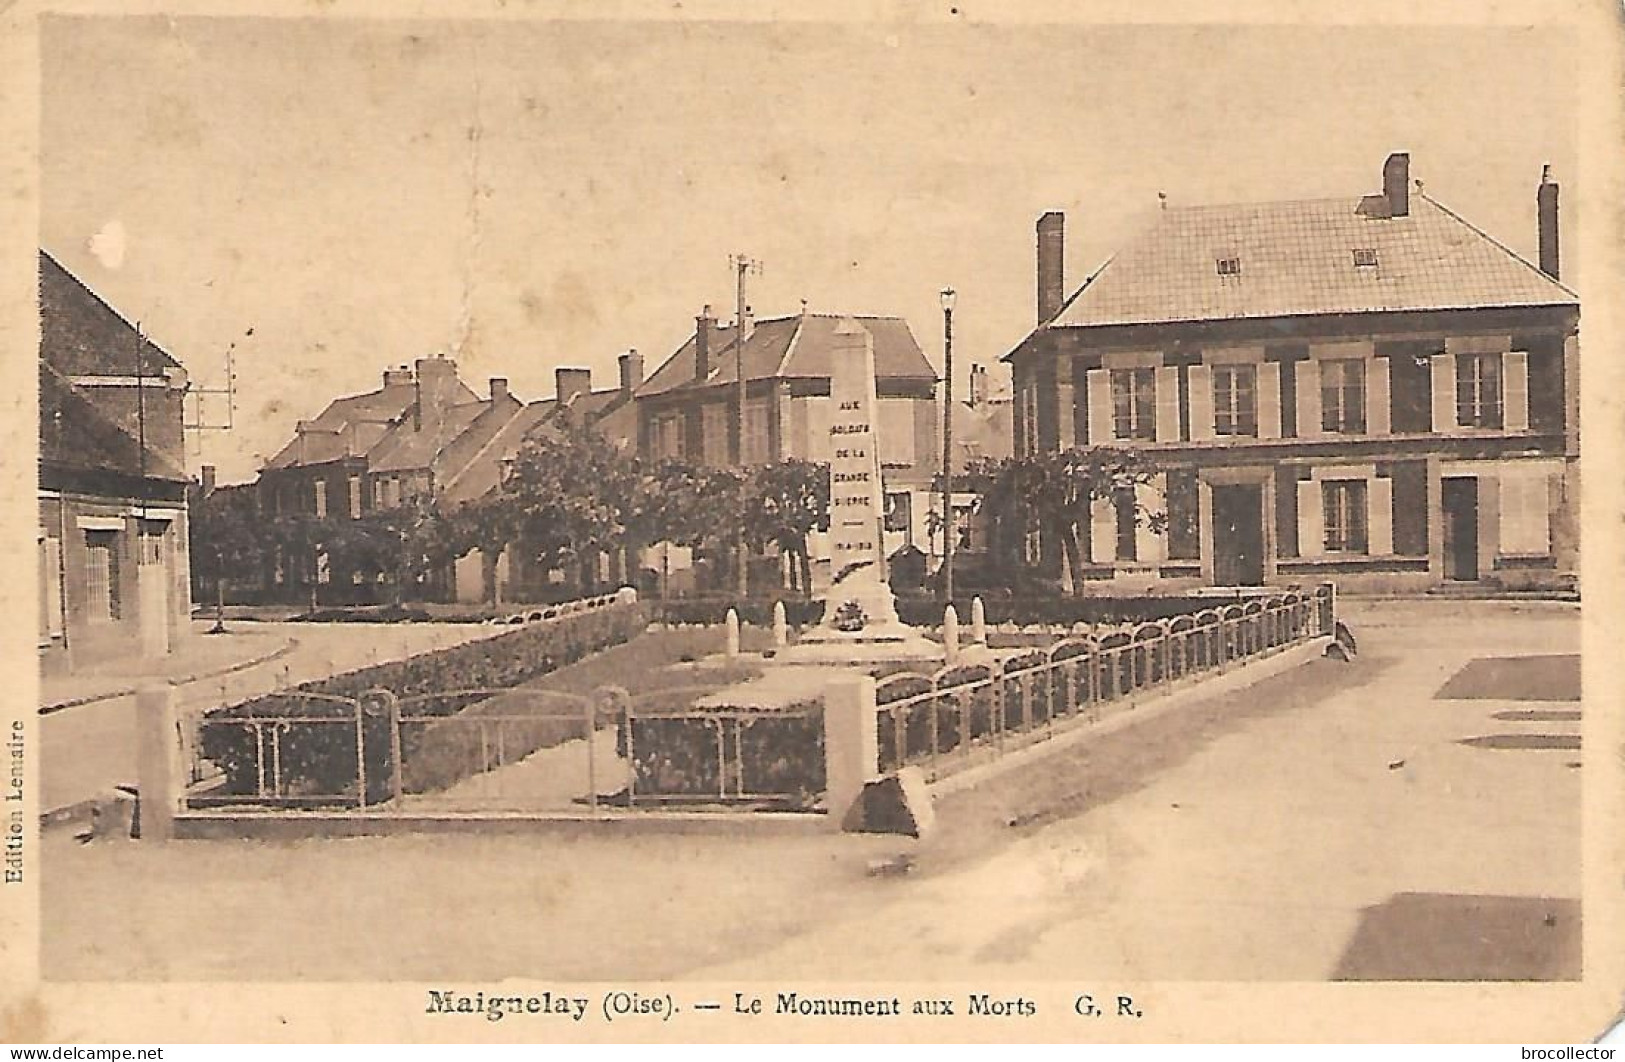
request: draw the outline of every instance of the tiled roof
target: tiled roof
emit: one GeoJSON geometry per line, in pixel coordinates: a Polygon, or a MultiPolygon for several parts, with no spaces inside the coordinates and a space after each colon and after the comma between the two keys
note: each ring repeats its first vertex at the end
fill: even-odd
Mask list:
{"type": "Polygon", "coordinates": [[[1576,294],[1430,198],[1413,193],[1407,216],[1389,217],[1381,196],[1223,206],[1168,208],[1149,231],[1123,249],[1073,295],[1049,326],[1083,327],[1322,314],[1578,304],[1576,294]],[[1376,266],[1355,266],[1355,250],[1375,251],[1376,266]],[[1238,259],[1239,275],[1219,275],[1219,259],[1238,259]]]}
{"type": "Polygon", "coordinates": [[[186,475],[167,458],[149,446],[143,463],[140,443],[105,415],[54,367],[42,361],[39,367],[39,460],[43,470],[53,468],[112,472],[178,482],[187,480],[186,475]]]}
{"type": "Polygon", "coordinates": [[[543,430],[555,409],[556,401],[549,399],[527,404],[504,423],[485,445],[470,458],[464,467],[447,479],[439,495],[442,502],[451,505],[472,501],[495,489],[500,484],[503,462],[513,457],[534,431],[543,430]]]}
{"type": "Polygon", "coordinates": [[[304,464],[313,464],[366,454],[387,436],[389,423],[402,416],[415,400],[417,393],[414,383],[391,384],[378,390],[333,400],[308,426],[303,448],[298,434],[267,463],[268,468],[284,468],[304,464]]]}
{"type": "MultiPolygon", "coordinates": [[[[840,315],[808,314],[758,321],[746,342],[742,353],[746,380],[798,377],[817,378],[829,376],[835,329],[844,318],[840,315]]],[[[695,381],[696,352],[693,335],[636,391],[637,397],[649,397],[687,386],[714,386],[738,381],[732,328],[712,328],[709,353],[711,370],[703,385],[695,381]]],[[[855,317],[874,338],[876,374],[880,378],[936,380],[937,376],[904,320],[894,317],[859,317],[855,317]]]]}
{"type": "Polygon", "coordinates": [[[438,418],[427,414],[416,424],[411,416],[405,416],[374,446],[367,451],[369,471],[383,473],[435,468],[440,457],[489,407],[489,402],[477,401],[450,406],[438,418]]]}
{"type": "MultiPolygon", "coordinates": [[[[136,375],[137,335],[135,327],[42,249],[39,253],[39,284],[41,323],[41,359],[65,376],[113,375],[128,376],[136,375]]],[[[167,369],[181,369],[179,363],[148,338],[144,346],[144,372],[155,376],[167,369]]]]}

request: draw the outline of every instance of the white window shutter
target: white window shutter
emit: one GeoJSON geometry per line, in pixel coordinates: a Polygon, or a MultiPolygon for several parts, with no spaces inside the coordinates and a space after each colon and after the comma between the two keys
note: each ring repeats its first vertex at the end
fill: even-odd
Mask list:
{"type": "Polygon", "coordinates": [[[1176,442],[1181,440],[1179,408],[1179,394],[1178,367],[1164,366],[1156,368],[1154,378],[1156,412],[1155,439],[1159,442],[1176,442]]]}
{"type": "Polygon", "coordinates": [[[1526,431],[1529,427],[1529,374],[1527,352],[1514,351],[1503,355],[1504,426],[1507,431],[1526,431]]]}
{"type": "Polygon", "coordinates": [[[1136,485],[1135,498],[1138,507],[1136,533],[1136,561],[1143,563],[1160,563],[1166,558],[1165,537],[1148,527],[1147,518],[1150,514],[1165,512],[1164,492],[1158,482],[1136,485]]]}
{"type": "Polygon", "coordinates": [[[1457,415],[1455,357],[1451,353],[1434,355],[1430,362],[1431,387],[1432,431],[1436,433],[1455,431],[1458,427],[1457,415]]]}
{"type": "Polygon", "coordinates": [[[1116,531],[1117,527],[1116,506],[1112,500],[1096,498],[1091,503],[1090,538],[1092,562],[1098,564],[1109,564],[1116,560],[1116,531]]]}
{"type": "Polygon", "coordinates": [[[1299,552],[1300,557],[1317,557],[1323,555],[1325,550],[1324,519],[1321,484],[1313,479],[1298,480],[1297,489],[1299,552]]]}
{"type": "Polygon", "coordinates": [[[1391,403],[1390,360],[1385,357],[1374,357],[1367,362],[1367,435],[1387,435],[1391,433],[1391,403]]]}
{"type": "Polygon", "coordinates": [[[1549,478],[1545,473],[1527,474],[1514,473],[1501,476],[1499,480],[1498,500],[1500,515],[1500,552],[1504,554],[1539,556],[1550,553],[1550,515],[1549,478]]]}
{"type": "Polygon", "coordinates": [[[1058,412],[1057,425],[1058,447],[1062,451],[1074,448],[1078,442],[1075,436],[1075,398],[1071,359],[1063,359],[1058,363],[1057,398],[1058,412]]]}
{"type": "Polygon", "coordinates": [[[1089,370],[1086,374],[1086,388],[1089,413],[1088,442],[1092,445],[1106,445],[1111,443],[1114,437],[1113,410],[1109,369],[1089,370]]]}
{"type": "Polygon", "coordinates": [[[1389,478],[1377,477],[1367,481],[1369,506],[1368,519],[1368,552],[1371,556],[1384,557],[1393,555],[1393,481],[1389,478]]]}
{"type": "Polygon", "coordinates": [[[1297,437],[1304,438],[1316,437],[1322,434],[1322,418],[1319,364],[1313,358],[1296,362],[1295,392],[1297,421],[1296,426],[1297,437]]]}
{"type": "Polygon", "coordinates": [[[1255,396],[1258,433],[1260,438],[1273,439],[1281,437],[1281,401],[1280,368],[1279,363],[1263,362],[1256,366],[1257,387],[1255,396]]]}
{"type": "Polygon", "coordinates": [[[1188,370],[1190,433],[1192,441],[1212,440],[1215,435],[1215,425],[1211,367],[1204,365],[1193,365],[1188,370]]]}

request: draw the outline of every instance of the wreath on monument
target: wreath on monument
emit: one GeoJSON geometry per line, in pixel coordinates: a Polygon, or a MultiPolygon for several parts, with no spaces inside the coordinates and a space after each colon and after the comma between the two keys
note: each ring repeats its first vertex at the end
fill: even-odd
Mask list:
{"type": "Polygon", "coordinates": [[[866,626],[868,618],[861,606],[856,600],[846,600],[836,611],[833,624],[836,629],[843,632],[852,633],[860,631],[866,626]]]}

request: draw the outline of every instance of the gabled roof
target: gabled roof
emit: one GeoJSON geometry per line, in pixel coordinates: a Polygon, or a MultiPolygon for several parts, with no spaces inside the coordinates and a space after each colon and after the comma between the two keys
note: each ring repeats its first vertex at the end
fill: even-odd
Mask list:
{"type": "Polygon", "coordinates": [[[41,326],[40,358],[64,376],[136,376],[138,344],[144,355],[141,372],[158,376],[166,370],[181,370],[180,364],[147,336],[141,344],[135,327],[44,250],[39,250],[39,283],[41,326]]]}
{"type": "Polygon", "coordinates": [[[1577,294],[1429,197],[1415,193],[1406,216],[1390,217],[1383,196],[1166,209],[1151,229],[1125,247],[1069,299],[1048,327],[1071,328],[1326,314],[1577,305],[1577,294]],[[1239,260],[1239,275],[1219,275],[1217,261],[1230,258],[1239,260]],[[1375,251],[1376,266],[1355,266],[1355,250],[1375,251]]]}
{"type": "MultiPolygon", "coordinates": [[[[827,378],[830,374],[835,329],[844,318],[840,315],[806,314],[758,321],[744,344],[743,356],[746,381],[779,378],[827,378]]],[[[645,398],[683,388],[714,386],[737,382],[734,328],[714,326],[709,334],[710,372],[705,381],[695,381],[696,349],[693,335],[636,390],[636,397],[645,398]]],[[[905,321],[896,317],[855,317],[873,337],[876,374],[878,378],[936,380],[937,373],[927,360],[905,321]]]]}
{"type": "Polygon", "coordinates": [[[436,468],[445,452],[492,404],[488,401],[476,401],[450,406],[437,417],[425,415],[415,422],[413,416],[405,416],[389,430],[379,442],[367,451],[369,472],[386,473],[436,468]]]}
{"type": "Polygon", "coordinates": [[[266,464],[268,468],[285,468],[305,464],[316,464],[348,457],[365,455],[387,435],[389,426],[408,410],[417,397],[416,385],[408,382],[389,385],[374,391],[333,400],[313,421],[307,422],[303,449],[298,434],[266,464]]]}
{"type": "Polygon", "coordinates": [[[52,365],[41,360],[39,367],[39,460],[42,473],[54,469],[113,472],[125,475],[184,483],[189,478],[164,455],[148,446],[144,462],[139,441],[114,422],[52,365]]]}
{"type": "Polygon", "coordinates": [[[444,504],[455,505],[472,501],[495,489],[501,481],[503,463],[517,454],[524,443],[535,431],[546,430],[546,423],[555,411],[556,403],[552,398],[526,404],[504,423],[479,450],[474,453],[463,466],[444,481],[439,497],[444,504]]]}

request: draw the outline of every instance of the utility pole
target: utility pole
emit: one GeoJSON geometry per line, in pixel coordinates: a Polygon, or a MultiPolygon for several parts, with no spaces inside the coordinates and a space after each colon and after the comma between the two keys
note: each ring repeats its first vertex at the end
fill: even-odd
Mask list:
{"type": "MultiPolygon", "coordinates": [[[[734,342],[736,374],[736,413],[735,424],[736,446],[733,455],[735,464],[743,473],[746,427],[746,404],[747,390],[743,353],[746,340],[749,309],[746,296],[746,277],[750,274],[761,275],[762,264],[741,253],[731,256],[731,262],[736,274],[736,322],[734,342]]],[[[737,544],[736,590],[740,599],[748,595],[748,555],[743,526],[737,530],[737,544]]]]}

